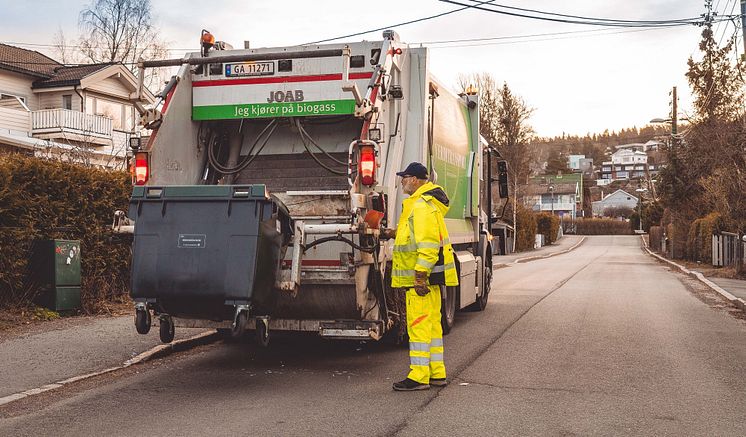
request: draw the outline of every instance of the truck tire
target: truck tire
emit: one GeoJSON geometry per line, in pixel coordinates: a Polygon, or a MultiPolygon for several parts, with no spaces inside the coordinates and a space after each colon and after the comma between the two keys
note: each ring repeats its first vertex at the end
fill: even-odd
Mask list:
{"type": "Polygon", "coordinates": [[[468,310],[473,311],[482,311],[486,308],[491,288],[492,276],[492,265],[491,252],[488,251],[484,253],[485,259],[484,267],[482,273],[482,293],[477,298],[475,302],[468,307],[468,310]]]}
{"type": "Polygon", "coordinates": [[[441,322],[443,334],[446,335],[450,333],[454,325],[457,302],[457,298],[458,288],[450,286],[441,286],[441,322]]]}
{"type": "Polygon", "coordinates": [[[159,328],[160,340],[164,343],[169,343],[174,340],[175,332],[175,328],[173,322],[170,317],[161,317],[160,320],[160,330],[159,328]]]}

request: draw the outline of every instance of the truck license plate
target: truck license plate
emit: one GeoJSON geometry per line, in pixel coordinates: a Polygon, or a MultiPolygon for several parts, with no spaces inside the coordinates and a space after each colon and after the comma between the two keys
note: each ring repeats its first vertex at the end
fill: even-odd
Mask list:
{"type": "Polygon", "coordinates": [[[270,75],[274,75],[274,62],[249,62],[245,63],[225,64],[225,76],[230,77],[253,76],[270,75]]]}

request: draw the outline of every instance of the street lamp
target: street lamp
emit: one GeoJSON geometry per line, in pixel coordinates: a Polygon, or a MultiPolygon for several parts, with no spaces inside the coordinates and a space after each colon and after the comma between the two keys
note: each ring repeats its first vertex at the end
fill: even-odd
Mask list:
{"type": "Polygon", "coordinates": [[[643,233],[642,222],[642,197],[643,193],[647,191],[647,189],[641,187],[634,190],[639,193],[638,202],[638,218],[639,224],[637,233],[641,234],[643,233]]]}
{"type": "Polygon", "coordinates": [[[550,182],[548,189],[550,193],[551,197],[551,212],[553,216],[554,214],[554,198],[553,194],[554,190],[554,184],[550,182]]]}

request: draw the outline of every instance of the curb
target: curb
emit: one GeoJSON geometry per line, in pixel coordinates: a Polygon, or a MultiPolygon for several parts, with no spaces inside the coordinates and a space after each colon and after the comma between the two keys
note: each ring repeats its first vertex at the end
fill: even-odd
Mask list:
{"type": "Polygon", "coordinates": [[[69,378],[53,383],[36,388],[5,396],[0,398],[0,406],[6,405],[12,402],[32,396],[60,388],[67,385],[87,379],[106,374],[154,359],[164,357],[176,352],[188,350],[197,346],[210,343],[219,338],[217,331],[207,331],[191,337],[173,342],[168,344],[159,345],[130,359],[125,361],[122,365],[90,373],[69,378]]]}
{"type": "Polygon", "coordinates": [[[585,241],[586,237],[584,235],[579,241],[569,248],[561,251],[553,252],[543,255],[537,255],[528,257],[520,258],[508,263],[493,263],[493,268],[498,267],[505,267],[514,264],[529,262],[534,260],[543,259],[567,253],[575,249],[579,246],[585,241]]]}
{"type": "Polygon", "coordinates": [[[696,271],[690,270],[683,266],[657,254],[649,249],[647,243],[644,238],[640,237],[643,243],[643,247],[647,252],[649,254],[658,259],[678,268],[683,273],[698,280],[720,295],[726,300],[741,310],[746,312],[746,302],[743,298],[738,298],[729,292],[708,279],[701,273],[696,271]]]}

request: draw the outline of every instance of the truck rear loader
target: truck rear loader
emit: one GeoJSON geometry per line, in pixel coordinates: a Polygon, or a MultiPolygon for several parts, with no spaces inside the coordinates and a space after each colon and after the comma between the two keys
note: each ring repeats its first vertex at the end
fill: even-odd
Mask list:
{"type": "Polygon", "coordinates": [[[445,218],[457,265],[459,287],[443,287],[443,323],[446,334],[452,328],[456,311],[464,308],[485,309],[492,279],[492,237],[489,230],[499,191],[497,173],[499,154],[479,136],[479,102],[476,93],[456,95],[436,80],[430,72],[428,48],[405,45],[394,31],[384,31],[382,41],[231,50],[203,30],[202,50],[182,59],[139,62],[141,79],[145,68],[175,66],[178,72],[161,94],[162,106],[141,109],[143,122],[152,133],[143,145],[133,138],[133,172],[135,183],[128,213],[118,213],[117,228],[134,232],[131,294],[136,304],[135,323],[139,333],[148,333],[153,315],[159,319],[161,341],[172,341],[175,327],[213,327],[235,337],[253,329],[260,344],[266,345],[271,331],[312,331],[326,338],[378,340],[388,333],[396,336],[406,319],[390,280],[393,241],[382,238],[382,229],[395,227],[404,197],[395,174],[415,160],[427,165],[433,181],[442,186],[450,199],[450,209],[445,218]]]}

